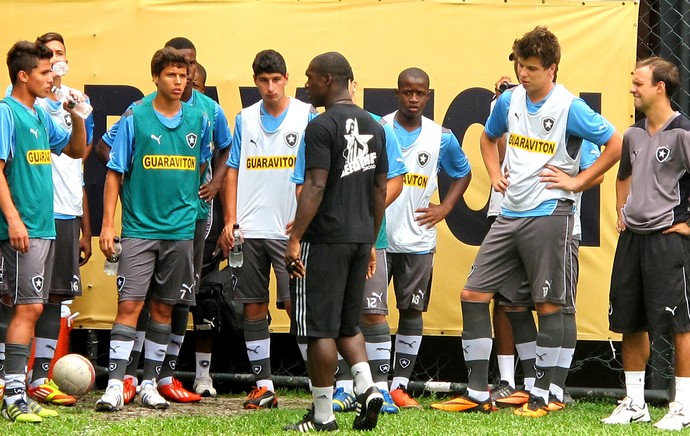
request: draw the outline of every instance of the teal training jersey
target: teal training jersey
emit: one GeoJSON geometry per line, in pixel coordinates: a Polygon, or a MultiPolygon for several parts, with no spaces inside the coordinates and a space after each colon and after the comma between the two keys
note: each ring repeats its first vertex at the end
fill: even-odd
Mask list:
{"type": "MultiPolygon", "coordinates": [[[[14,153],[7,160],[5,166],[5,174],[13,202],[28,232],[29,238],[55,239],[55,228],[53,216],[53,188],[51,162],[51,150],[47,131],[45,127],[46,121],[46,114],[37,109],[38,117],[33,117],[23,105],[10,98],[2,100],[11,110],[15,126],[15,146],[14,153]]],[[[9,240],[8,225],[4,214],[0,214],[0,240],[9,240]]]]}
{"type": "Polygon", "coordinates": [[[173,128],[164,126],[154,111],[151,101],[133,107],[132,112],[134,131],[134,140],[130,171],[126,172],[123,186],[122,205],[122,236],[146,239],[179,240],[193,240],[198,207],[199,165],[201,159],[202,139],[205,118],[202,111],[182,102],[182,116],[179,124],[173,128]]]}
{"type": "MultiPolygon", "coordinates": [[[[209,121],[210,126],[215,126],[215,101],[207,96],[196,90],[193,90],[193,106],[199,109],[205,113],[209,121]]],[[[208,216],[210,208],[210,203],[207,202],[200,198],[198,200],[198,209],[197,220],[206,220],[208,216]]],[[[210,180],[209,174],[210,170],[211,162],[210,159],[206,168],[203,174],[201,175],[200,184],[207,183],[208,179],[210,180]]],[[[214,136],[211,140],[215,140],[214,136]]]]}

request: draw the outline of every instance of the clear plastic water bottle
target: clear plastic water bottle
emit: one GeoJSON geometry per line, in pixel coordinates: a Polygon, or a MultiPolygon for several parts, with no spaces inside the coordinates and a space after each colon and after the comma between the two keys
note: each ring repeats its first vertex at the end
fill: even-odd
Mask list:
{"type": "Polygon", "coordinates": [[[232,249],[230,253],[228,262],[230,267],[237,268],[243,266],[243,244],[244,240],[242,234],[240,230],[239,224],[235,223],[233,226],[233,236],[235,241],[232,249]]]}
{"type": "Polygon", "coordinates": [[[119,237],[114,237],[114,254],[111,258],[106,258],[104,265],[104,271],[106,275],[113,276],[117,274],[118,270],[119,261],[120,255],[122,251],[122,246],[119,237]]]}
{"type": "Polygon", "coordinates": [[[55,86],[53,86],[51,90],[57,97],[61,101],[67,101],[69,108],[74,110],[74,112],[82,118],[86,120],[93,110],[93,108],[90,104],[85,101],[79,102],[75,101],[69,94],[62,91],[62,89],[55,86]]]}
{"type": "Polygon", "coordinates": [[[51,65],[51,70],[59,76],[62,77],[68,72],[69,66],[68,68],[68,63],[65,61],[57,61],[51,65]]]}

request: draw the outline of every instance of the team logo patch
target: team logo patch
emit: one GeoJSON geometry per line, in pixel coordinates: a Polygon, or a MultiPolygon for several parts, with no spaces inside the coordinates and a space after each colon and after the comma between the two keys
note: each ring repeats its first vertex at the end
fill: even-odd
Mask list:
{"type": "Polygon", "coordinates": [[[128,366],[132,364],[133,360],[134,359],[130,356],[127,361],[127,364],[128,366]]]}
{"type": "Polygon", "coordinates": [[[176,366],[176,362],[174,361],[170,361],[169,364],[170,369],[174,371],[176,366]]]}
{"type": "Polygon", "coordinates": [[[110,363],[108,366],[108,371],[113,372],[117,369],[118,365],[115,363],[110,363]]]}
{"type": "Polygon", "coordinates": [[[609,302],[609,306],[608,313],[609,316],[613,314],[613,307],[611,302],[609,302]]]}
{"type": "Polygon", "coordinates": [[[289,132],[284,135],[285,144],[289,147],[294,148],[297,144],[299,136],[296,132],[289,132]]]}
{"type": "Polygon", "coordinates": [[[36,293],[40,294],[42,291],[44,281],[42,276],[35,276],[31,278],[32,285],[36,293]]]}
{"type": "Polygon", "coordinates": [[[417,153],[417,162],[420,167],[425,167],[429,161],[431,156],[430,157],[430,153],[424,151],[417,153]]]}
{"type": "Polygon", "coordinates": [[[404,369],[408,367],[411,363],[411,362],[409,359],[405,358],[400,358],[399,361],[400,367],[404,369]]]}
{"type": "Polygon", "coordinates": [[[50,364],[49,362],[45,362],[41,364],[41,368],[45,371],[48,371],[50,368],[50,364]]]}
{"type": "Polygon", "coordinates": [[[544,117],[541,122],[541,124],[543,132],[547,134],[551,132],[555,124],[555,119],[551,117],[544,117]]]}
{"type": "Polygon", "coordinates": [[[69,128],[71,128],[72,124],[72,120],[70,115],[66,113],[64,115],[64,119],[65,125],[69,128]]]}
{"type": "Polygon", "coordinates": [[[467,367],[467,371],[468,377],[470,377],[472,373],[472,369],[471,367],[467,367]]]}
{"type": "Polygon", "coordinates": [[[263,368],[262,365],[253,365],[252,368],[253,373],[257,375],[260,374],[263,368]]]}
{"type": "Polygon", "coordinates": [[[540,370],[536,370],[536,378],[540,380],[545,376],[544,372],[540,370]]]}
{"type": "Polygon", "coordinates": [[[0,364],[0,371],[4,371],[4,365],[2,364],[0,364]]]}
{"type": "Polygon", "coordinates": [[[670,149],[666,146],[662,146],[664,147],[659,147],[656,151],[656,160],[660,163],[664,163],[670,156],[670,149]]]}
{"type": "Polygon", "coordinates": [[[199,363],[202,368],[208,368],[210,364],[211,363],[207,360],[203,360],[199,362],[199,363]]]}
{"type": "Polygon", "coordinates": [[[162,367],[163,366],[159,365],[155,367],[155,371],[157,375],[160,375],[162,367]]]}
{"type": "Polygon", "coordinates": [[[186,135],[186,140],[189,147],[193,149],[195,146],[197,142],[197,135],[194,133],[190,133],[186,135]]]}
{"type": "Polygon", "coordinates": [[[117,279],[116,280],[116,284],[118,293],[122,292],[123,289],[126,281],[125,277],[123,276],[118,275],[117,279]]]}
{"type": "Polygon", "coordinates": [[[379,369],[381,373],[389,373],[390,369],[390,365],[388,364],[383,364],[379,366],[379,369]]]}

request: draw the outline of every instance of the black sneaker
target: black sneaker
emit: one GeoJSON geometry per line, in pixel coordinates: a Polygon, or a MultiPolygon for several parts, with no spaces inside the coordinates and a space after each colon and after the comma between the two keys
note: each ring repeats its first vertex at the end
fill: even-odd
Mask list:
{"type": "Polygon", "coordinates": [[[283,430],[288,431],[304,432],[319,431],[323,432],[330,431],[337,431],[339,430],[336,419],[334,419],[326,423],[319,423],[314,420],[314,415],[313,408],[312,406],[300,421],[294,424],[287,425],[283,427],[283,430]]]}
{"type": "Polygon", "coordinates": [[[376,386],[372,386],[357,397],[356,408],[356,416],[353,425],[353,429],[358,430],[372,430],[376,427],[380,410],[383,404],[383,397],[380,391],[376,386]]]}
{"type": "Polygon", "coordinates": [[[511,387],[507,381],[502,380],[497,384],[496,384],[491,388],[490,393],[491,399],[494,403],[498,400],[507,398],[511,396],[516,390],[515,388],[511,387]]]}
{"type": "Polygon", "coordinates": [[[520,408],[514,410],[515,415],[535,418],[539,418],[547,415],[548,413],[547,405],[541,397],[530,395],[529,397],[529,401],[520,408]]]}

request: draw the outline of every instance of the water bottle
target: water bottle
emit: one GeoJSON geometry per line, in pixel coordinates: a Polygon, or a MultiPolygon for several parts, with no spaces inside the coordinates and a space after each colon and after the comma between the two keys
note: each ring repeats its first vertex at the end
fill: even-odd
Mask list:
{"type": "Polygon", "coordinates": [[[51,70],[55,73],[60,77],[62,77],[68,72],[69,66],[68,68],[68,63],[65,61],[57,61],[51,65],[51,70]]]}
{"type": "Polygon", "coordinates": [[[230,267],[237,268],[243,266],[243,244],[244,240],[242,234],[240,230],[239,224],[235,223],[233,226],[233,236],[235,241],[232,249],[230,253],[228,262],[230,267]]]}
{"type": "Polygon", "coordinates": [[[69,94],[62,91],[62,89],[55,86],[53,86],[51,90],[57,97],[61,101],[67,101],[69,108],[74,110],[75,113],[82,118],[86,120],[93,110],[93,108],[90,104],[85,101],[79,102],[75,101],[69,94]]]}
{"type": "Polygon", "coordinates": [[[104,265],[104,270],[105,274],[111,276],[116,275],[118,271],[119,259],[120,255],[122,251],[122,246],[119,237],[114,237],[114,254],[111,258],[106,258],[104,265]]]}

